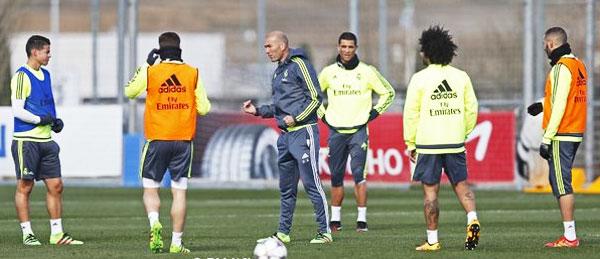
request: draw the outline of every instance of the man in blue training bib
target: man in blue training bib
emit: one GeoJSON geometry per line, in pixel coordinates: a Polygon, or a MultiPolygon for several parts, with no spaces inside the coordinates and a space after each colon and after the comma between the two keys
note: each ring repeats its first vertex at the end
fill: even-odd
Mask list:
{"type": "Polygon", "coordinates": [[[32,231],[29,216],[29,198],[34,185],[35,181],[43,180],[47,188],[47,208],[50,218],[51,234],[49,243],[53,245],[74,245],[83,244],[82,241],[75,240],[68,234],[63,231],[61,219],[62,207],[62,193],[63,187],[59,155],[59,145],[51,139],[51,130],[58,134],[63,128],[63,121],[56,117],[55,106],[52,91],[50,73],[42,67],[48,64],[50,57],[50,40],[42,36],[32,35],[26,43],[27,63],[19,68],[11,80],[11,101],[14,118],[14,133],[11,149],[16,171],[17,185],[15,195],[15,204],[23,235],[23,245],[42,245],[32,231]]]}

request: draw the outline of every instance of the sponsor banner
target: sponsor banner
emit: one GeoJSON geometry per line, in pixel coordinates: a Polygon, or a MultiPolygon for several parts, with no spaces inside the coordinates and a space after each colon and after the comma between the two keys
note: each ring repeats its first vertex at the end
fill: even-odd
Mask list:
{"type": "MultiPolygon", "coordinates": [[[[479,113],[477,126],[467,139],[467,162],[469,173],[469,181],[477,183],[504,182],[512,182],[514,178],[514,164],[515,118],[512,112],[479,113]]],[[[371,182],[410,183],[411,175],[410,171],[411,166],[405,152],[406,148],[403,138],[402,115],[398,113],[387,113],[380,116],[369,125],[370,140],[368,154],[367,179],[371,182]]],[[[195,144],[197,152],[194,162],[193,175],[201,175],[200,170],[203,154],[212,135],[222,127],[239,124],[261,124],[266,125],[280,132],[277,128],[274,119],[263,119],[238,113],[228,113],[214,114],[201,118],[198,122],[198,129],[195,144]]],[[[319,127],[321,144],[319,166],[322,179],[326,180],[330,179],[330,173],[328,165],[328,152],[327,141],[329,133],[328,127],[320,122],[319,127]]],[[[352,181],[350,170],[347,165],[345,180],[352,181]]],[[[444,175],[443,180],[447,181],[444,175]]]]}
{"type": "MultiPolygon", "coordinates": [[[[60,155],[62,176],[69,177],[97,177],[120,176],[122,171],[122,139],[123,111],[120,105],[105,105],[99,106],[88,105],[84,106],[57,106],[57,115],[63,120],[65,125],[63,131],[57,134],[53,133],[52,137],[60,147],[60,155]]],[[[13,129],[13,117],[11,107],[0,107],[0,177],[15,178],[15,167],[12,157],[11,148],[13,129]]]]}
{"type": "MultiPolygon", "coordinates": [[[[58,107],[58,112],[65,123],[65,129],[59,134],[52,135],[61,147],[61,163],[64,176],[85,177],[120,176],[122,171],[122,108],[116,106],[94,106],[58,107]]],[[[223,155],[218,152],[211,156],[218,157],[225,155],[232,156],[232,151],[240,151],[236,157],[243,157],[245,153],[255,153],[252,163],[240,158],[246,164],[232,170],[226,168],[220,171],[235,171],[236,177],[228,177],[202,174],[202,163],[207,161],[204,155],[211,138],[220,130],[229,126],[258,124],[267,126],[279,133],[274,119],[263,119],[238,113],[213,113],[199,119],[195,142],[195,156],[193,162],[193,175],[197,176],[235,181],[239,179],[256,179],[276,177],[273,149],[260,147],[274,147],[274,140],[269,133],[258,129],[246,128],[242,131],[251,129],[255,132],[239,132],[227,137],[227,141],[214,146],[225,147],[223,155]],[[265,149],[247,151],[241,150],[228,150],[228,146],[237,147],[234,142],[244,141],[244,138],[253,139],[253,149],[265,149]],[[243,173],[241,167],[256,168],[243,173]],[[263,142],[257,140],[266,136],[263,142]]],[[[510,112],[480,113],[477,126],[467,140],[467,160],[469,171],[469,181],[477,183],[500,182],[512,182],[514,177],[514,160],[515,122],[514,114],[510,112]]],[[[371,182],[410,183],[410,170],[411,166],[405,153],[401,114],[387,113],[380,116],[369,125],[370,140],[368,154],[367,178],[371,182]]],[[[1,107],[0,112],[0,177],[14,177],[14,166],[10,149],[12,137],[12,112],[10,107],[1,107]]],[[[326,180],[330,179],[327,142],[329,131],[326,125],[319,123],[321,145],[319,164],[322,179],[326,180]]],[[[345,180],[352,181],[351,173],[347,166],[345,180]]]]}
{"type": "MultiPolygon", "coordinates": [[[[467,139],[466,147],[467,151],[467,161],[469,181],[482,183],[497,182],[512,182],[514,178],[514,147],[515,135],[514,114],[510,112],[496,112],[492,113],[479,113],[477,125],[467,139]]],[[[368,155],[367,178],[369,182],[410,182],[411,176],[411,165],[406,154],[406,147],[403,137],[402,114],[384,114],[369,124],[369,131],[370,139],[368,155]]],[[[320,171],[322,179],[330,179],[327,156],[328,152],[327,144],[328,130],[326,126],[321,125],[320,171]]],[[[346,169],[345,180],[352,181],[349,164],[346,169]]],[[[445,175],[442,180],[447,181],[445,175]]]]}

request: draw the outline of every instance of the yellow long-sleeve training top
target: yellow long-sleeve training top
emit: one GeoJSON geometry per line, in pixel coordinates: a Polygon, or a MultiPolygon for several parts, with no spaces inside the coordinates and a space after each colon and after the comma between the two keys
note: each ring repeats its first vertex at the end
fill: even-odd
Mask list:
{"type": "Polygon", "coordinates": [[[478,109],[477,101],[470,78],[465,72],[449,65],[442,65],[432,64],[412,76],[408,87],[403,116],[403,123],[404,139],[409,151],[416,148],[417,153],[430,154],[459,153],[465,150],[464,143],[467,136],[474,128],[476,124],[478,109]]]}
{"type": "Polygon", "coordinates": [[[395,96],[395,92],[390,83],[372,66],[361,62],[353,69],[346,69],[340,64],[336,63],[325,67],[319,75],[319,82],[322,92],[326,93],[328,103],[326,108],[322,104],[318,111],[319,117],[325,117],[328,124],[341,133],[354,133],[368,121],[370,112],[373,108],[380,114],[389,108],[395,96]],[[372,94],[374,92],[379,96],[377,104],[373,107],[372,94]]]}
{"type": "MultiPolygon", "coordinates": [[[[14,116],[22,120],[35,124],[39,123],[40,118],[39,117],[24,109],[25,101],[31,94],[31,82],[29,77],[23,72],[19,71],[13,75],[10,85],[11,93],[11,103],[13,107],[14,116]]],[[[37,125],[36,127],[30,130],[21,132],[14,132],[13,135],[14,139],[31,141],[36,142],[46,142],[52,140],[51,133],[51,125],[37,125]]],[[[44,74],[41,69],[35,70],[25,63],[24,67],[39,80],[48,80],[44,78],[44,74]]]]}

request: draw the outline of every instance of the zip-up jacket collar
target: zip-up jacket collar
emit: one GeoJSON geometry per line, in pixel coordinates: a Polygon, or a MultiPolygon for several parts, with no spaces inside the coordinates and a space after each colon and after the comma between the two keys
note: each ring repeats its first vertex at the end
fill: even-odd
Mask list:
{"type": "Polygon", "coordinates": [[[321,105],[322,95],[318,81],[316,72],[310,63],[306,58],[304,51],[300,49],[290,49],[287,57],[279,63],[273,74],[272,80],[272,104],[258,107],[257,115],[266,118],[276,117],[278,127],[285,131],[293,130],[286,126],[283,118],[289,115],[293,117],[296,122],[296,127],[317,123],[317,117],[316,110],[321,105]]]}
{"type": "Polygon", "coordinates": [[[303,49],[297,48],[290,48],[289,51],[287,58],[278,64],[280,65],[284,64],[288,64],[293,61],[291,61],[293,57],[298,57],[300,58],[307,59],[307,57],[303,49]]]}
{"type": "Polygon", "coordinates": [[[355,55],[351,58],[347,64],[344,64],[341,59],[341,57],[338,53],[338,56],[336,57],[337,65],[347,70],[352,70],[358,66],[360,62],[360,61],[357,55],[355,55]]]}

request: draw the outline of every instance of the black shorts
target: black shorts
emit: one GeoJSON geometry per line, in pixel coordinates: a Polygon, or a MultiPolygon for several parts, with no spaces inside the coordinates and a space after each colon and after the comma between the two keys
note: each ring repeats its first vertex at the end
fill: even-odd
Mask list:
{"type": "Polygon", "coordinates": [[[161,182],[167,169],[169,170],[172,180],[177,181],[182,177],[191,177],[191,168],[193,152],[193,145],[192,141],[173,141],[153,140],[151,141],[147,141],[143,149],[140,165],[140,173],[141,177],[150,179],[161,182]]]}
{"type": "Polygon", "coordinates": [[[573,193],[572,184],[571,186],[572,176],[571,171],[577,150],[581,142],[574,142],[553,140],[551,144],[551,149],[552,155],[548,161],[549,165],[549,180],[553,193],[557,198],[564,195],[573,193]]]}
{"type": "Polygon", "coordinates": [[[38,142],[22,140],[12,140],[11,151],[15,166],[17,179],[28,180],[34,180],[38,181],[44,179],[57,178],[61,177],[61,169],[59,157],[60,148],[57,143],[53,141],[43,142],[38,142]]]}
{"type": "Polygon", "coordinates": [[[368,132],[367,127],[363,127],[354,133],[348,134],[339,133],[331,128],[328,142],[329,150],[329,166],[331,174],[331,183],[333,187],[343,186],[343,182],[348,158],[349,155],[351,159],[350,166],[353,177],[355,183],[359,183],[366,180],[367,172],[366,167],[368,148],[368,132]]]}
{"type": "Polygon", "coordinates": [[[431,185],[440,183],[442,168],[453,185],[467,179],[467,169],[465,152],[460,153],[444,154],[418,154],[416,164],[413,175],[413,181],[420,181],[425,184],[431,185]]]}

